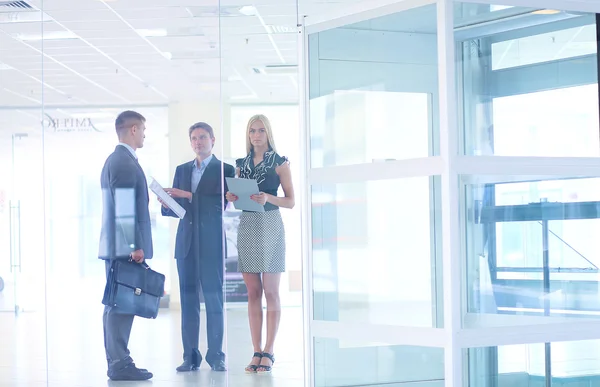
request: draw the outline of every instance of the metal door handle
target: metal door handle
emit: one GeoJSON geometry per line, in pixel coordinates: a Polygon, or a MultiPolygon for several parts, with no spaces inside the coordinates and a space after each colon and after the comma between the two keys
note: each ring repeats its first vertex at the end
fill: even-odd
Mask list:
{"type": "Polygon", "coordinates": [[[20,211],[20,201],[18,201],[16,206],[13,205],[13,201],[9,201],[9,218],[10,226],[9,224],[10,250],[10,271],[12,274],[13,268],[18,268],[21,273],[21,234],[20,211]],[[17,215],[16,219],[17,223],[15,228],[15,221],[13,209],[17,209],[17,215]],[[18,264],[17,261],[15,255],[18,255],[18,264]],[[19,252],[15,254],[15,249],[19,252]]]}
{"type": "Polygon", "coordinates": [[[21,273],[22,267],[22,256],[21,249],[22,251],[21,238],[21,218],[20,205],[20,201],[17,201],[17,210],[18,230],[18,263],[19,273],[21,273]]]}
{"type": "Polygon", "coordinates": [[[13,230],[12,209],[12,201],[9,201],[9,239],[10,259],[10,271],[12,274],[14,264],[13,255],[14,254],[13,249],[13,230]]]}

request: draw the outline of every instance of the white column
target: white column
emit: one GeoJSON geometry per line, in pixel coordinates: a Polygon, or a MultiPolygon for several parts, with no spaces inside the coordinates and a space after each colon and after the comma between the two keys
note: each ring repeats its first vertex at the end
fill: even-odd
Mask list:
{"type": "Polygon", "coordinates": [[[445,386],[450,387],[463,387],[463,373],[462,350],[457,340],[462,323],[461,286],[460,231],[459,208],[460,199],[459,190],[459,178],[455,168],[456,159],[459,149],[458,145],[457,114],[456,110],[455,53],[453,9],[453,0],[437,0],[438,36],[438,46],[440,105],[440,154],[444,162],[444,168],[442,176],[442,219],[443,241],[443,277],[444,299],[444,326],[446,334],[445,359],[445,386]]]}
{"type": "MultiPolygon", "coordinates": [[[[192,160],[195,156],[190,145],[188,131],[190,126],[197,122],[205,122],[212,126],[215,133],[216,141],[213,152],[217,158],[229,157],[230,149],[230,110],[228,105],[223,105],[218,101],[184,101],[169,104],[168,134],[169,144],[169,163],[170,175],[169,182],[172,182],[176,167],[181,164],[192,160]]],[[[180,309],[180,300],[178,276],[175,259],[171,259],[170,271],[171,285],[169,289],[171,308],[180,309]]],[[[178,220],[173,218],[170,223],[170,244],[171,258],[173,258],[178,220]]]]}

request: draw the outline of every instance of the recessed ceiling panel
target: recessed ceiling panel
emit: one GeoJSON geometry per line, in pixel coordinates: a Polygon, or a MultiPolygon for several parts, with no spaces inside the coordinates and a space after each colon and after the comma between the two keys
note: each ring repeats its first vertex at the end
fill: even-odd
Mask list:
{"type": "MultiPolygon", "coordinates": [[[[100,21],[115,21],[119,20],[117,15],[113,12],[106,8],[95,9],[91,10],[75,10],[70,7],[68,7],[62,10],[54,10],[50,13],[54,19],[62,23],[67,22],[100,21]]],[[[90,0],[77,0],[81,2],[90,2],[90,0]]]]}
{"type": "Polygon", "coordinates": [[[181,7],[170,5],[170,2],[163,2],[163,5],[154,7],[146,5],[141,8],[136,8],[132,7],[123,9],[117,9],[119,15],[131,22],[142,21],[147,21],[151,20],[156,21],[166,19],[183,19],[188,18],[192,15],[187,11],[185,7],[181,7]]]}
{"type": "Polygon", "coordinates": [[[104,31],[109,30],[116,31],[121,30],[126,31],[130,31],[130,28],[126,24],[119,20],[117,21],[70,21],[62,23],[65,27],[71,30],[76,33],[80,31],[104,31]]]}
{"type": "Polygon", "coordinates": [[[74,30],[72,31],[85,40],[88,40],[102,38],[125,39],[137,39],[143,43],[143,39],[133,30],[121,29],[110,29],[100,30],[97,29],[93,30],[74,30]]]}

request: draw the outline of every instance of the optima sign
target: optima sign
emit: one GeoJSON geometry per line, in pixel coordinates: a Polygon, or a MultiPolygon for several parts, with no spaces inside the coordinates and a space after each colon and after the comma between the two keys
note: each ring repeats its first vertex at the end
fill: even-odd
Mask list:
{"type": "Polygon", "coordinates": [[[42,121],[42,124],[44,128],[52,132],[89,132],[93,131],[98,132],[103,132],[96,128],[93,123],[91,118],[58,118],[56,119],[46,114],[47,118],[42,121]]]}

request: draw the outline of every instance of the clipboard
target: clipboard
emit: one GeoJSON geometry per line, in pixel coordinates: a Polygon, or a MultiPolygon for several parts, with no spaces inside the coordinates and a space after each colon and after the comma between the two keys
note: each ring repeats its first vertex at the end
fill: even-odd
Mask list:
{"type": "Polygon", "coordinates": [[[169,195],[155,179],[151,176],[151,182],[149,186],[150,190],[156,194],[167,206],[170,209],[181,219],[185,216],[186,210],[169,195]]]}
{"type": "Polygon", "coordinates": [[[260,193],[258,186],[257,181],[253,179],[237,178],[226,177],[226,180],[229,192],[230,192],[238,197],[237,201],[233,202],[234,207],[238,210],[257,212],[265,212],[264,206],[252,200],[249,196],[260,193]]]}

